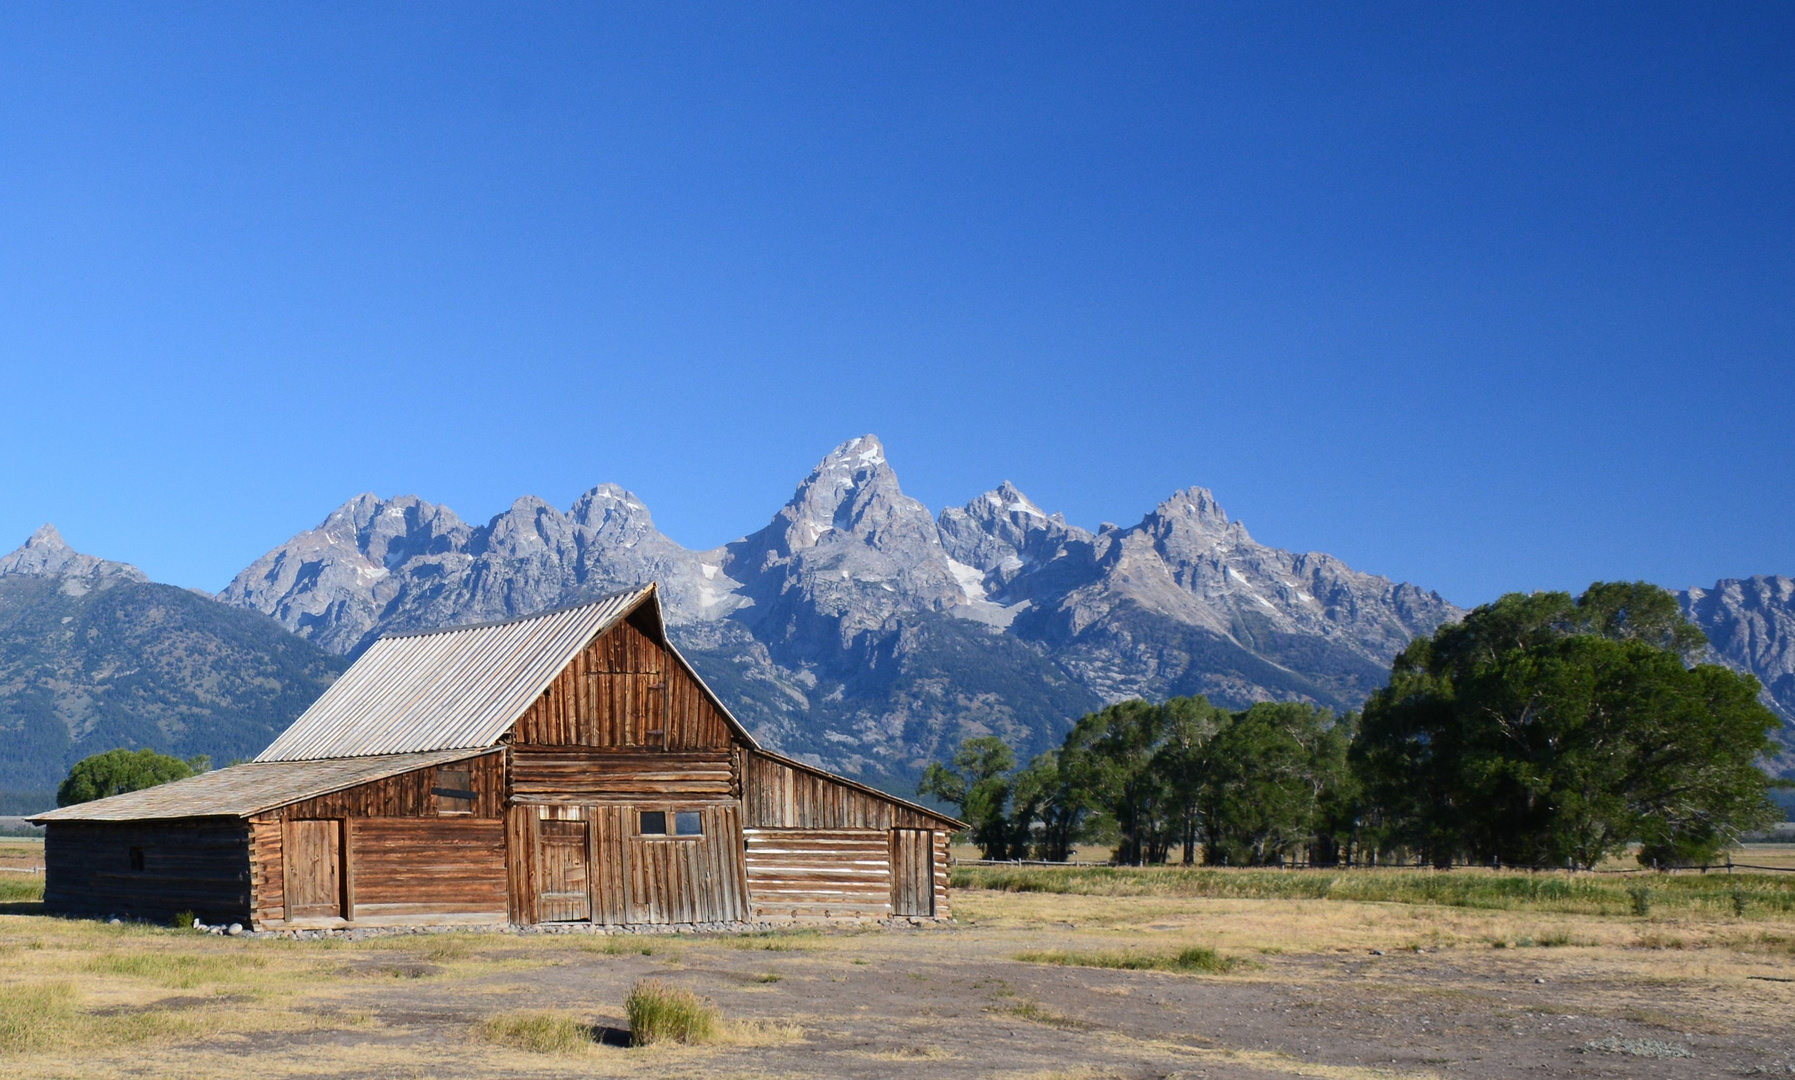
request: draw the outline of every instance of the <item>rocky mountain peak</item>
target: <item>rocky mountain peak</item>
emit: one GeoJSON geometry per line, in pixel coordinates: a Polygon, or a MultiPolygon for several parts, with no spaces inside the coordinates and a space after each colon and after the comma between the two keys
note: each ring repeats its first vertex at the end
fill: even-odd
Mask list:
{"type": "Polygon", "coordinates": [[[933,534],[932,516],[921,503],[905,495],[877,437],[870,434],[844,442],[823,459],[803,482],[770,527],[778,534],[772,538],[786,555],[825,543],[855,541],[879,549],[898,549],[933,534]]]}
{"type": "MultiPolygon", "coordinates": [[[[1677,594],[1685,616],[1703,629],[1715,654],[1729,664],[1753,672],[1764,686],[1766,700],[1791,726],[1795,724],[1795,579],[1781,575],[1763,575],[1742,579],[1722,579],[1710,588],[1692,588],[1677,594]]],[[[1787,775],[1795,775],[1795,753],[1785,752],[1775,764],[1787,775]]],[[[1784,727],[1784,742],[1795,748],[1795,726],[1784,727]]]]}
{"type": "Polygon", "coordinates": [[[921,502],[904,494],[877,437],[870,434],[849,440],[832,450],[800,484],[793,497],[764,529],[725,547],[722,560],[730,577],[742,583],[756,610],[744,614],[755,625],[781,624],[780,640],[810,656],[838,650],[862,632],[881,627],[901,612],[946,610],[966,597],[952,572],[932,515],[921,502]]]}
{"type": "Polygon", "coordinates": [[[1061,514],[1047,514],[1013,484],[1007,480],[996,489],[985,493],[960,508],[946,508],[936,521],[943,546],[953,560],[984,573],[986,591],[996,593],[1026,569],[1064,556],[1067,542],[1088,544],[1093,538],[1089,532],[1067,524],[1061,514]]]}
{"type": "Polygon", "coordinates": [[[1209,489],[1199,487],[1191,487],[1172,494],[1144,518],[1140,527],[1161,537],[1177,534],[1198,535],[1237,542],[1251,542],[1243,524],[1232,521],[1209,489]]]}
{"type": "Polygon", "coordinates": [[[147,576],[135,566],[80,553],[68,545],[54,525],[47,523],[38,529],[18,548],[0,559],[0,577],[13,576],[55,577],[63,580],[62,591],[78,597],[90,589],[121,581],[148,582],[147,576]]]}

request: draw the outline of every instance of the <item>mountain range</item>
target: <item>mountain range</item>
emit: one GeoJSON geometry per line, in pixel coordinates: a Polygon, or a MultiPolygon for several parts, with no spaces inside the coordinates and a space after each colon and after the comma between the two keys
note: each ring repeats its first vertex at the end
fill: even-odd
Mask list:
{"type": "Polygon", "coordinates": [[[1461,612],[1434,593],[1354,570],[1330,556],[1284,552],[1258,543],[1200,487],[1177,492],[1130,528],[1078,529],[1007,484],[938,515],[904,493],[877,437],[850,439],[824,458],[764,528],[714,550],[690,551],[659,532],[642,500],[616,485],[596,486],[566,511],[527,497],[483,525],[466,524],[448,508],[411,497],[359,496],[243,570],[219,595],[221,602],[263,613],[330,652],[353,656],[384,632],[514,616],[653,580],[660,582],[675,639],[748,724],[774,744],[866,779],[901,782],[965,737],[998,733],[1026,755],[1057,743],[1072,720],[1105,701],[1201,692],[1230,705],[1277,697],[1349,709],[1380,683],[1398,649],[1461,612]]]}
{"type": "MultiPolygon", "coordinates": [[[[467,524],[449,508],[414,497],[357,496],[244,569],[215,599],[149,583],[133,568],[76,555],[41,533],[0,563],[0,604],[8,581],[29,581],[59,604],[126,587],[180,592],[191,609],[231,612],[231,633],[279,633],[285,674],[257,717],[332,674],[384,633],[524,615],[657,580],[674,637],[707,680],[759,737],[787,752],[884,786],[907,789],[921,768],[967,737],[996,733],[1026,756],[1057,744],[1075,718],[1109,701],[1200,693],[1235,708],[1259,700],[1298,700],[1349,710],[1385,680],[1391,659],[1407,642],[1464,613],[1432,591],[1354,570],[1328,554],[1288,552],[1259,543],[1201,487],[1175,492],[1133,525],[1086,530],[1046,512],[1010,483],[936,514],[903,491],[877,437],[849,439],[824,458],[762,529],[711,550],[688,550],[660,532],[639,498],[612,483],[590,489],[565,510],[525,496],[484,524],[467,524]]],[[[1795,581],[1762,576],[1679,593],[1686,612],[1709,633],[1717,659],[1758,675],[1783,719],[1795,726],[1795,581]]],[[[64,757],[102,729],[57,712],[71,736],[64,757]]],[[[0,684],[0,730],[18,727],[10,682],[0,684]]],[[[273,732],[265,718],[244,726],[263,742],[273,732]]],[[[0,760],[0,787],[14,786],[11,764],[0,760]]],[[[180,729],[190,746],[204,723],[180,729]]]]}

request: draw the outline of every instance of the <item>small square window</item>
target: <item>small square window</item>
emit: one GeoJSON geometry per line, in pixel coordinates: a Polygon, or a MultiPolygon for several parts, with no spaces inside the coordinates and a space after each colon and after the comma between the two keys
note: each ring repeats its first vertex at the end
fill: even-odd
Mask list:
{"type": "Polygon", "coordinates": [[[438,769],[433,793],[439,814],[469,814],[473,813],[476,794],[472,789],[471,771],[464,769],[438,769]]]}
{"type": "Polygon", "coordinates": [[[640,815],[639,834],[644,835],[667,835],[667,814],[663,811],[642,811],[640,815]]]}
{"type": "Polygon", "coordinates": [[[675,813],[675,831],[677,835],[686,836],[697,836],[703,834],[701,813],[695,811],[681,811],[675,813]]]}
{"type": "Polygon", "coordinates": [[[145,871],[145,850],[141,847],[130,847],[128,853],[130,870],[137,872],[145,871]]]}

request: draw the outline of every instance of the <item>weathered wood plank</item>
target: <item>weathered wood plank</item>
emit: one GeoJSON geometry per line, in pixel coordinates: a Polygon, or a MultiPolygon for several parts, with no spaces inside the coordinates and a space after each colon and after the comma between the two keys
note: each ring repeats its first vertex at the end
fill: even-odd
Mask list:
{"type": "Polygon", "coordinates": [[[210,921],[252,921],[251,832],[247,821],[202,819],[170,822],[59,822],[48,825],[45,842],[45,909],[54,914],[115,915],[164,922],[183,910],[210,921]]]}

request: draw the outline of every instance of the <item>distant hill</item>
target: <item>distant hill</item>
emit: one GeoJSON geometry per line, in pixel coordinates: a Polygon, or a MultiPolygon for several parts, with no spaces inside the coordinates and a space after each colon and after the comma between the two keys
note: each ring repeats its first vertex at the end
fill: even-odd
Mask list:
{"type": "Polygon", "coordinates": [[[0,561],[0,814],[34,812],[54,805],[53,791],[71,763],[89,754],[117,747],[148,748],[184,757],[206,753],[218,764],[259,752],[346,668],[347,661],[317,648],[259,613],[221,604],[202,594],[148,581],[138,568],[73,552],[49,525],[0,561]]]}

